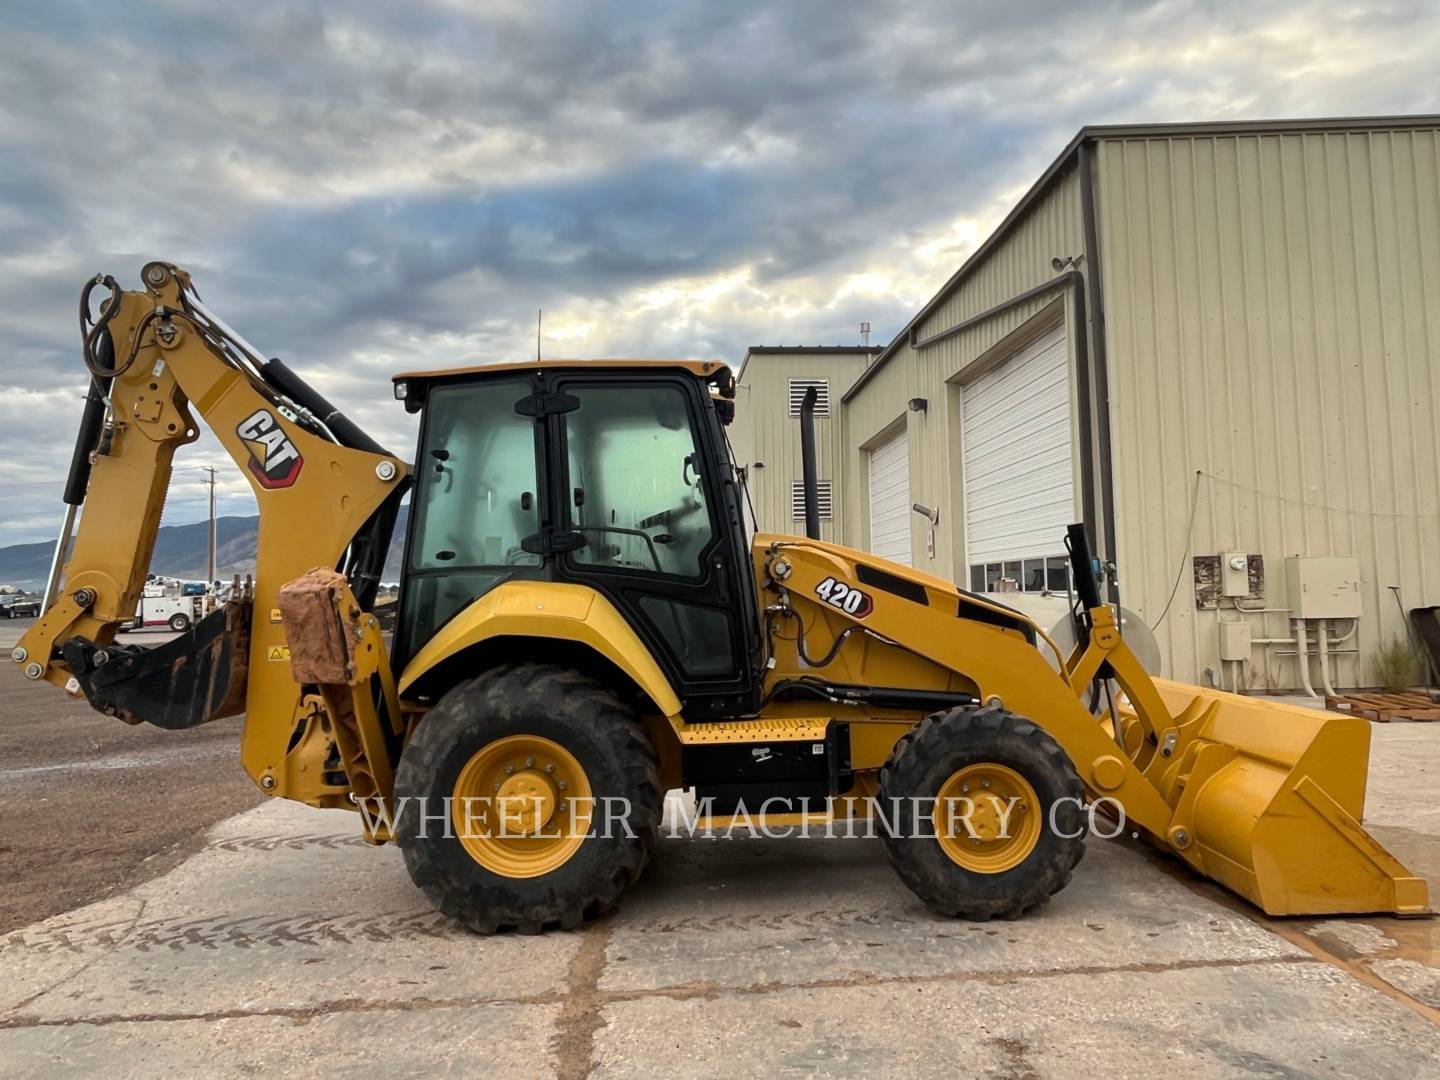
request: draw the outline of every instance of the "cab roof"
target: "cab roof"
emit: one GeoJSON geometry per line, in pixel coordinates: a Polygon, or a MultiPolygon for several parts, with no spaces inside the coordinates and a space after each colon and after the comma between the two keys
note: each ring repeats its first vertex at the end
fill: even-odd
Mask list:
{"type": "Polygon", "coordinates": [[[398,382],[421,381],[509,371],[635,369],[682,369],[707,379],[728,368],[724,362],[679,359],[550,359],[495,363],[407,372],[394,375],[391,381],[398,382]]]}

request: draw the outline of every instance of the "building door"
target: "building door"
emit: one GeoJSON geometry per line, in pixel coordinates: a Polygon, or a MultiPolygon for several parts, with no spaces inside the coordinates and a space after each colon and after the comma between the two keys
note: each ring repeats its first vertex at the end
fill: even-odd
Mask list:
{"type": "Polygon", "coordinates": [[[1070,413],[1068,352],[1063,323],[1059,323],[962,389],[962,455],[967,563],[970,569],[970,587],[975,590],[1065,591],[1067,578],[1064,544],[1065,529],[1074,519],[1073,462],[1070,413]]]}
{"type": "Polygon", "coordinates": [[[753,705],[752,691],[758,689],[759,617],[753,606],[754,588],[748,549],[728,485],[718,423],[706,422],[698,381],[666,375],[607,376],[602,380],[567,374],[557,377],[543,400],[560,400],[552,435],[553,459],[565,465],[555,485],[561,527],[549,545],[560,550],[556,578],[593,587],[612,602],[650,649],[691,716],[731,715],[753,705]]]}
{"type": "Polygon", "coordinates": [[[906,566],[911,564],[910,503],[908,467],[908,442],[906,430],[902,427],[897,434],[869,450],[870,547],[872,552],[882,557],[906,566]]]}

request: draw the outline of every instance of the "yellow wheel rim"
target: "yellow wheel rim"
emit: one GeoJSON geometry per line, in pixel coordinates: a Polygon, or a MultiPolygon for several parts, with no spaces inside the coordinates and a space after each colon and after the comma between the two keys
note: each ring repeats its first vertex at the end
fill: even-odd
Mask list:
{"type": "Polygon", "coordinates": [[[1043,809],[1032,785],[1017,771],[995,762],[971,764],[951,774],[937,794],[934,816],[936,839],[947,856],[962,868],[977,873],[998,874],[1022,864],[1038,844],[1043,823],[1043,809]]]}
{"type": "Polygon", "coordinates": [[[530,878],[552,872],[567,862],[581,846],[590,827],[594,801],[587,774],[576,758],[560,744],[539,736],[515,735],[495,740],[477,751],[461,769],[454,786],[451,816],[457,840],[475,861],[492,872],[509,878],[530,878]]]}

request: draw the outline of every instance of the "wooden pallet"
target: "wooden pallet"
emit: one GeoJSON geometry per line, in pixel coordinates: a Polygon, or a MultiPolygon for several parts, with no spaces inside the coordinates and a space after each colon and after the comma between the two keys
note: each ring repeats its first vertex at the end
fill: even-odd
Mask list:
{"type": "Polygon", "coordinates": [[[1425,693],[1413,692],[1400,692],[1325,696],[1326,709],[1367,719],[1379,723],[1388,723],[1397,719],[1423,722],[1440,720],[1440,700],[1425,693]]]}

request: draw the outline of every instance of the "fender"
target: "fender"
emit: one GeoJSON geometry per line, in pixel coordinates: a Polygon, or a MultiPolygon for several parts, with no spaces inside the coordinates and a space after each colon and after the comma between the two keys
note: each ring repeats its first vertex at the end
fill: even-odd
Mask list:
{"type": "Polygon", "coordinates": [[[546,582],[507,582],[486,593],[452,618],[407,664],[398,683],[402,697],[414,682],[443,661],[476,644],[498,637],[531,637],[542,640],[563,639],[583,644],[620,668],[645,692],[668,718],[679,718],[681,702],[646,646],[612,604],[592,588],[583,585],[546,582]]]}

